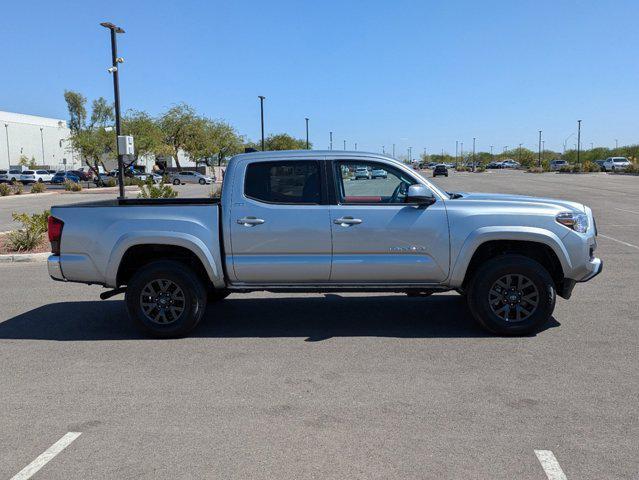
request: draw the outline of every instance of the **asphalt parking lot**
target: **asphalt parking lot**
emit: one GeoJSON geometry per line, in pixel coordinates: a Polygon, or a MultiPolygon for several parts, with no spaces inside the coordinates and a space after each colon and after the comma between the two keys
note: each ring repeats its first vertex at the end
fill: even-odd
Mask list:
{"type": "MultiPolygon", "coordinates": [[[[382,479],[544,479],[543,456],[534,451],[550,451],[560,466],[568,479],[639,479],[639,315],[637,311],[639,279],[639,179],[632,176],[535,174],[497,170],[480,174],[453,173],[434,182],[448,191],[487,191],[557,197],[583,202],[593,208],[600,234],[598,254],[606,264],[601,276],[577,286],[571,300],[558,299],[553,320],[537,335],[521,338],[495,338],[475,325],[457,293],[420,298],[383,294],[235,294],[208,310],[205,319],[189,339],[152,341],[141,336],[127,321],[121,297],[99,301],[100,287],[51,282],[44,264],[0,264],[1,301],[0,316],[0,388],[3,414],[0,418],[0,478],[12,478],[46,451],[54,457],[33,477],[54,479],[121,478],[382,479]]],[[[0,198],[0,224],[6,221],[9,208],[0,198]]]]}

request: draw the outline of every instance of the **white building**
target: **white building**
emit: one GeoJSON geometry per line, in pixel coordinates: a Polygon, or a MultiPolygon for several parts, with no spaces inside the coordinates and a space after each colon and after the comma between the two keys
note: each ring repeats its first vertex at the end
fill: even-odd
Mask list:
{"type": "Polygon", "coordinates": [[[7,169],[11,166],[17,166],[22,155],[26,156],[29,160],[33,157],[38,165],[46,165],[53,169],[64,169],[65,163],[67,169],[78,166],[80,161],[71,150],[68,140],[70,131],[65,120],[15,113],[0,111],[0,169],[7,169]]]}

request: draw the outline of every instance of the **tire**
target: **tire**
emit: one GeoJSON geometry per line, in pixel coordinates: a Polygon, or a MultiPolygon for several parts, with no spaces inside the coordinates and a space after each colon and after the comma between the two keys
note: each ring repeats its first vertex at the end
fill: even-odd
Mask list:
{"type": "Polygon", "coordinates": [[[163,260],[150,263],[138,270],[128,284],[125,299],[128,314],[132,321],[147,334],[157,338],[172,338],[185,336],[198,324],[204,313],[207,299],[206,290],[202,282],[198,277],[189,267],[182,263],[168,260],[163,260]],[[159,314],[159,302],[155,302],[156,307],[152,307],[146,313],[142,306],[142,302],[145,298],[149,300],[154,292],[160,295],[167,294],[171,295],[170,301],[167,297],[165,313],[159,314]],[[158,281],[169,282],[168,286],[163,285],[158,281]],[[173,308],[169,302],[176,301],[173,308]]]}
{"type": "Polygon", "coordinates": [[[507,254],[487,260],[475,273],[469,283],[466,296],[469,307],[475,319],[485,328],[493,333],[506,336],[525,335],[535,332],[547,322],[553,313],[556,298],[555,285],[548,271],[539,263],[523,255],[507,254]],[[506,281],[506,285],[514,285],[514,275],[519,275],[518,283],[526,286],[522,289],[516,289],[510,294],[496,295],[495,288],[504,292],[511,292],[502,288],[503,282],[499,283],[504,277],[512,279],[506,281]],[[504,298],[514,301],[514,309],[511,303],[507,304],[504,298]],[[534,302],[536,298],[536,307],[527,301],[534,302]],[[503,315],[515,317],[505,319],[503,315]],[[525,283],[524,279],[531,283],[525,283]]]}
{"type": "Polygon", "coordinates": [[[172,183],[174,184],[172,185],[180,185],[180,183],[181,183],[179,179],[174,179],[172,183]]]}
{"type": "Polygon", "coordinates": [[[206,181],[204,179],[200,178],[198,182],[201,185],[205,185],[206,183],[206,181]]]}

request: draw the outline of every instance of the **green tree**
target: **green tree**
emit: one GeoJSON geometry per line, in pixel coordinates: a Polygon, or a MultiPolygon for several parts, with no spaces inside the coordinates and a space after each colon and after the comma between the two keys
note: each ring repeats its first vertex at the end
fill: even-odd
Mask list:
{"type": "Polygon", "coordinates": [[[181,149],[188,154],[197,152],[201,149],[201,145],[197,142],[201,141],[200,131],[200,126],[193,125],[199,120],[194,108],[184,103],[182,103],[172,107],[163,114],[161,116],[158,121],[158,125],[162,133],[164,145],[168,148],[176,163],[178,170],[181,170],[178,154],[181,149]]]}
{"type": "MultiPolygon", "coordinates": [[[[265,150],[269,151],[282,150],[295,150],[306,149],[306,140],[295,138],[285,133],[280,134],[272,134],[265,138],[265,150]]],[[[261,150],[261,141],[256,142],[250,142],[246,144],[246,147],[261,150]]],[[[308,148],[312,148],[311,144],[308,148]]]]}
{"type": "Polygon", "coordinates": [[[93,101],[91,115],[87,122],[86,98],[82,94],[72,91],[65,91],[64,96],[69,114],[69,122],[71,133],[70,138],[71,148],[77,151],[84,160],[87,166],[98,176],[98,167],[100,163],[104,168],[103,157],[113,155],[116,141],[115,134],[111,125],[114,118],[112,106],[101,96],[93,101]]]}

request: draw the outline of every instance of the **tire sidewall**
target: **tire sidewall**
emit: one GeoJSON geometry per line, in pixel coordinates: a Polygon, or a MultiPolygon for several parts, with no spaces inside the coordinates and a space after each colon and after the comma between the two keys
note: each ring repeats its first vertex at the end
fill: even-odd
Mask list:
{"type": "Polygon", "coordinates": [[[536,261],[521,255],[505,255],[489,260],[477,270],[471,282],[467,297],[471,311],[480,324],[492,332],[501,335],[521,335],[531,333],[537,330],[547,322],[553,313],[556,297],[554,282],[544,267],[536,261]],[[507,274],[521,274],[529,278],[535,285],[539,293],[539,303],[535,312],[522,322],[507,322],[496,315],[490,307],[488,300],[488,293],[495,281],[507,274]]]}
{"type": "Polygon", "coordinates": [[[125,298],[126,306],[129,316],[137,326],[147,333],[155,337],[162,338],[180,337],[189,333],[199,322],[203,316],[206,305],[206,291],[199,278],[188,266],[178,262],[170,261],[158,261],[147,265],[137,272],[128,284],[125,298]],[[177,320],[167,325],[157,324],[147,318],[140,305],[140,295],[143,288],[154,279],[167,279],[177,284],[185,294],[185,309],[177,320]]]}

